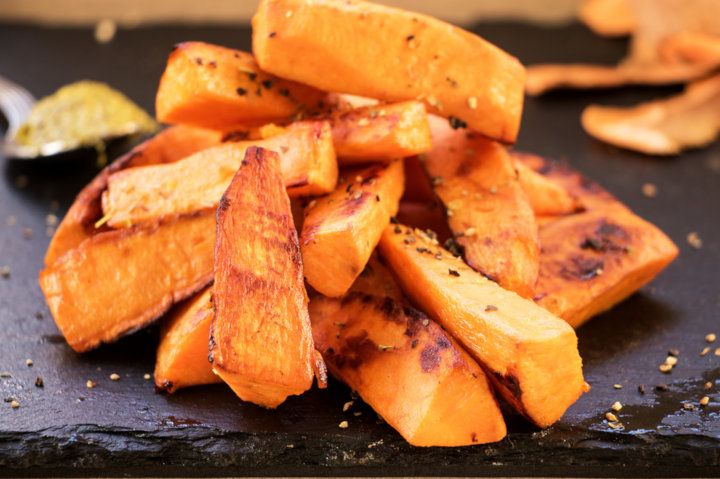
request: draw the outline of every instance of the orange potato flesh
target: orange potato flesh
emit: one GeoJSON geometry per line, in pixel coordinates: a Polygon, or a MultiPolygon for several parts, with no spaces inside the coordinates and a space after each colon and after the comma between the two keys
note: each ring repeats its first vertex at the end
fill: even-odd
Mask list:
{"type": "Polygon", "coordinates": [[[282,179],[278,155],[271,151],[250,146],[240,167],[218,206],[213,303],[215,314],[211,327],[210,358],[214,370],[241,399],[269,408],[275,408],[291,395],[301,394],[312,386],[314,364],[316,360],[307,306],[308,301],[303,282],[303,267],[289,201],[282,179]]]}
{"type": "Polygon", "coordinates": [[[653,155],[675,155],[685,149],[704,146],[714,141],[720,131],[720,74],[708,79],[702,80],[688,85],[683,93],[664,99],[648,102],[632,107],[609,107],[590,105],[582,113],[582,125],[586,132],[599,140],[621,147],[653,155]]]}
{"type": "Polygon", "coordinates": [[[119,228],[171,214],[189,212],[204,208],[216,207],[221,197],[241,163],[245,153],[250,146],[256,145],[279,152],[281,156],[281,169],[290,195],[319,194],[329,192],[335,188],[338,172],[328,124],[323,122],[298,123],[283,134],[266,139],[229,143],[204,150],[173,164],[151,166],[124,170],[111,176],[102,200],[103,210],[109,226],[119,228]]]}
{"type": "Polygon", "coordinates": [[[531,421],[541,427],[547,427],[559,419],[570,405],[580,397],[585,387],[582,372],[582,363],[577,348],[577,338],[572,328],[565,322],[534,303],[506,290],[475,272],[460,259],[453,256],[422,232],[401,226],[390,225],[385,231],[379,245],[380,254],[396,277],[406,295],[420,308],[437,321],[479,362],[504,398],[531,421]]]}
{"type": "Polygon", "coordinates": [[[108,178],[114,173],[123,169],[151,164],[172,163],[201,150],[220,143],[221,133],[184,126],[175,126],[164,130],[141,144],[103,169],[78,195],[58,227],[52,238],[45,257],[45,265],[49,266],[68,251],[76,247],[86,239],[103,230],[95,228],[94,223],[102,217],[101,194],[107,188],[108,178]]]}
{"type": "MultiPolygon", "coordinates": [[[[577,199],[572,196],[564,187],[548,179],[520,161],[515,161],[514,164],[517,172],[520,185],[525,193],[536,216],[555,216],[573,213],[578,211],[581,207],[577,199]]],[[[514,153],[510,155],[514,157],[514,153]]]]}
{"type": "Polygon", "coordinates": [[[99,233],[82,242],[40,273],[40,285],[57,326],[71,347],[78,352],[86,351],[143,327],[165,313],[173,303],[182,300],[208,284],[212,280],[214,232],[215,217],[211,210],[188,215],[168,218],[133,228],[99,233]]]}
{"type": "Polygon", "coordinates": [[[332,126],[334,148],[341,165],[365,162],[369,160],[387,161],[388,158],[401,158],[428,152],[432,147],[430,131],[424,104],[416,101],[408,101],[403,103],[368,106],[333,114],[330,119],[332,126]]]}
{"type": "Polygon", "coordinates": [[[253,51],[259,64],[265,71],[325,90],[366,96],[389,102],[421,99],[432,112],[464,122],[471,129],[496,140],[511,143],[515,141],[519,128],[523,102],[524,69],[518,60],[474,34],[428,16],[359,1],[329,0],[262,0],[253,19],[253,51]]]}
{"type": "Polygon", "coordinates": [[[252,55],[248,53],[202,42],[187,42],[177,45],[170,55],[157,92],[156,109],[158,120],[165,123],[178,123],[219,130],[225,130],[289,118],[300,112],[306,107],[313,107],[324,97],[324,93],[303,85],[277,78],[260,70],[252,55]]]}
{"type": "Polygon", "coordinates": [[[517,178],[513,162],[502,145],[465,131],[452,129],[446,122],[436,117],[431,117],[431,126],[433,133],[433,150],[426,155],[424,165],[433,182],[436,194],[447,209],[448,224],[457,242],[464,250],[464,258],[470,266],[503,286],[525,297],[532,297],[539,267],[539,252],[536,223],[532,208],[517,178]]]}
{"type": "Polygon", "coordinates": [[[697,32],[684,31],[669,37],[661,43],[659,54],[663,61],[669,63],[677,62],[704,63],[718,63],[720,59],[720,35],[697,32]]]}
{"type": "Polygon", "coordinates": [[[300,242],[306,279],[313,288],[326,296],[337,297],[346,293],[365,266],[379,240],[383,230],[397,210],[404,184],[402,161],[398,160],[386,165],[378,165],[347,175],[348,179],[340,183],[334,192],[316,200],[307,206],[300,242]]]}
{"type": "Polygon", "coordinates": [[[506,434],[505,423],[487,379],[481,368],[450,337],[440,326],[418,311],[387,298],[352,293],[341,299],[318,297],[311,301],[310,310],[314,339],[332,374],[347,384],[411,444],[417,446],[461,446],[500,441],[506,434]]]}
{"type": "Polygon", "coordinates": [[[596,210],[561,218],[546,224],[539,230],[543,249],[537,291],[537,303],[563,319],[576,328],[592,317],[612,307],[652,280],[676,258],[679,250],[668,237],[654,226],[628,211],[614,210],[596,210]]]}
{"type": "Polygon", "coordinates": [[[211,384],[222,382],[220,378],[213,373],[211,365],[208,361],[210,326],[213,315],[211,299],[212,287],[208,287],[180,305],[170,313],[162,329],[160,341],[157,352],[154,379],[157,390],[168,393],[172,393],[181,388],[198,385],[211,384]]]}
{"type": "Polygon", "coordinates": [[[404,295],[394,279],[392,274],[379,258],[377,254],[373,253],[363,271],[357,278],[347,293],[360,293],[374,296],[382,298],[387,297],[399,302],[405,302],[404,295]]]}

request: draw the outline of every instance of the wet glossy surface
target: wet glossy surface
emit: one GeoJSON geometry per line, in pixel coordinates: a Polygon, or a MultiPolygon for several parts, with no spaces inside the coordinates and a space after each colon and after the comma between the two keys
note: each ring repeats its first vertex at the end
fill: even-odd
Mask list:
{"type": "MultiPolygon", "coordinates": [[[[63,343],[47,311],[36,278],[47,245],[46,218],[57,200],[60,216],[76,193],[95,173],[91,159],[76,159],[61,166],[0,164],[0,266],[10,266],[10,278],[0,278],[0,370],[12,376],[0,378],[0,397],[20,401],[19,410],[0,401],[0,475],[156,475],[323,474],[600,475],[613,476],[719,474],[720,454],[720,358],[704,340],[708,332],[720,333],[720,219],[720,145],[674,158],[653,159],[605,146],[584,135],[579,124],[579,112],[587,103],[628,104],[672,92],[673,88],[629,89],[614,91],[561,93],[528,101],[518,148],[566,160],[597,181],[671,236],[682,250],[679,258],[657,281],[610,312],[579,329],[580,347],[591,392],[575,404],[555,427],[537,432],[515,417],[509,420],[510,437],[498,444],[468,448],[415,449],[408,446],[366,406],[357,404],[347,413],[340,412],[351,393],[339,384],[292,399],[275,412],[240,403],[223,385],[183,391],[171,397],[157,395],[143,374],[152,372],[157,331],[152,328],[91,353],[79,357],[63,343]],[[603,416],[615,400],[625,405],[618,415],[627,428],[623,431],[609,430],[603,416]],[[671,347],[680,351],[678,364],[669,376],[657,371],[671,347]],[[706,381],[714,382],[707,408],[683,409],[684,402],[698,403],[706,381]],[[684,239],[690,231],[697,231],[704,242],[701,250],[693,250],[684,239]],[[652,200],[641,195],[641,185],[646,182],[657,184],[658,196],[652,200]],[[94,389],[85,388],[88,378],[98,383],[94,389]],[[32,239],[24,238],[23,229],[32,228],[32,239]],[[668,384],[668,391],[655,391],[657,384],[668,384]],[[337,428],[342,420],[349,420],[349,429],[337,428]],[[110,373],[120,374],[121,381],[110,381],[110,373]],[[42,376],[44,388],[33,385],[42,376]],[[698,356],[706,345],[711,353],[698,356]]],[[[96,45],[90,30],[43,29],[0,25],[0,72],[41,96],[66,83],[83,78],[105,81],[151,111],[155,88],[172,43],[194,38],[248,49],[250,33],[242,29],[163,28],[122,30],[109,45],[96,45]]],[[[543,61],[613,61],[623,56],[624,42],[597,39],[580,27],[550,30],[506,24],[481,26],[478,30],[528,63],[543,61]]]]}

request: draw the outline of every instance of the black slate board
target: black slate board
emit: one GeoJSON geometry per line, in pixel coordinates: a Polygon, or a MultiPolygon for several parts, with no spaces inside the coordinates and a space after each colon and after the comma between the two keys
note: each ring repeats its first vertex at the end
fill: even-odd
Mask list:
{"type": "MultiPolygon", "coordinates": [[[[74,354],[63,342],[49,316],[36,280],[47,243],[45,222],[53,201],[58,201],[61,215],[76,193],[95,172],[88,162],[38,167],[3,162],[0,183],[0,264],[11,267],[11,278],[0,280],[0,371],[10,371],[12,378],[0,378],[0,397],[18,399],[19,410],[0,402],[0,476],[197,475],[424,475],[715,476],[720,472],[720,356],[699,357],[706,332],[720,332],[720,290],[717,279],[720,266],[720,145],[668,159],[649,158],[602,145],[583,134],[578,119],[582,107],[590,102],[627,104],[678,91],[672,88],[631,88],[614,91],[561,93],[527,101],[519,148],[567,160],[667,232],[681,247],[680,257],[655,283],[579,330],[580,346],[591,391],[573,406],[558,424],[545,431],[534,430],[519,419],[510,417],[508,438],[497,444],[467,448],[411,448],[366,406],[355,407],[362,415],[343,414],[340,409],[351,393],[335,382],[328,391],[314,390],[272,412],[239,402],[224,386],[185,390],[171,397],[157,395],[142,374],[152,372],[157,331],[151,328],[84,356],[74,354]],[[620,415],[628,429],[612,432],[603,422],[603,414],[616,399],[626,405],[620,415]],[[705,381],[715,382],[710,406],[702,410],[683,411],[682,401],[700,399],[705,381]],[[656,369],[672,346],[681,350],[680,362],[669,377],[656,369]],[[705,243],[700,251],[691,249],[684,240],[689,231],[697,231],[705,243]],[[658,198],[648,200],[640,192],[644,181],[658,185],[658,198]],[[671,390],[662,393],[652,390],[657,383],[668,383],[671,390]],[[22,238],[25,226],[35,231],[32,239],[22,238]],[[85,388],[87,378],[99,383],[94,390],[85,388]],[[18,218],[15,226],[5,225],[9,214],[18,218]],[[343,431],[336,426],[346,418],[351,426],[343,431]],[[123,377],[116,383],[107,378],[114,371],[123,377]],[[38,375],[44,379],[44,388],[33,386],[38,375]],[[638,383],[647,385],[644,397],[637,392],[638,383]],[[32,368],[25,365],[26,357],[35,360],[32,368]]],[[[249,49],[248,28],[154,27],[120,31],[111,45],[96,45],[89,29],[54,29],[0,24],[0,73],[27,86],[37,96],[47,95],[60,85],[83,78],[106,81],[152,111],[155,88],[171,45],[182,40],[203,40],[249,49]]],[[[588,61],[611,63],[623,56],[625,42],[595,38],[581,26],[548,29],[512,24],[477,25],[476,30],[529,64],[544,61],[588,61]]]]}

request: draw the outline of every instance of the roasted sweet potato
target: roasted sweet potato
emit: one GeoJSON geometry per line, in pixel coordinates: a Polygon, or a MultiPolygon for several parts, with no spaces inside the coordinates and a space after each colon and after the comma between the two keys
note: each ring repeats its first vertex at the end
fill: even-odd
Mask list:
{"type": "Polygon", "coordinates": [[[401,158],[428,152],[432,147],[431,136],[424,104],[415,100],[402,103],[367,106],[347,111],[340,111],[331,116],[333,139],[335,150],[341,165],[365,162],[369,160],[387,161],[388,158],[401,158]]]}
{"type": "Polygon", "coordinates": [[[213,211],[202,211],[187,215],[168,218],[127,229],[99,233],[85,240],[78,246],[65,254],[40,273],[40,284],[55,322],[71,347],[78,352],[86,351],[144,326],[166,312],[172,305],[199,290],[211,281],[213,269],[213,246],[215,239],[213,211]]]}
{"type": "Polygon", "coordinates": [[[314,339],[332,374],[347,384],[411,444],[417,446],[461,446],[499,441],[506,435],[506,428],[496,400],[484,372],[467,353],[463,351],[441,327],[422,313],[392,300],[352,292],[343,299],[316,297],[309,303],[314,339]]]}
{"type": "Polygon", "coordinates": [[[398,225],[390,225],[385,231],[379,245],[381,256],[397,278],[401,287],[411,300],[438,322],[482,365],[505,399],[538,426],[547,427],[559,419],[568,407],[580,397],[585,387],[582,372],[582,364],[577,347],[577,336],[568,324],[532,302],[504,289],[475,272],[462,261],[437,245],[436,241],[421,231],[398,225]]]}
{"type": "Polygon", "coordinates": [[[505,142],[514,142],[519,128],[523,101],[524,69],[518,60],[474,34],[430,17],[397,9],[359,1],[331,0],[262,0],[253,21],[253,51],[261,68],[271,73],[329,91],[356,94],[388,101],[422,100],[432,112],[451,118],[456,126],[464,125],[486,136],[505,142]],[[378,61],[379,57],[392,60],[378,61]]]}
{"type": "Polygon", "coordinates": [[[588,319],[612,307],[649,282],[671,263],[678,254],[678,249],[668,237],[657,228],[628,211],[614,209],[608,211],[598,210],[567,216],[548,223],[540,229],[540,236],[543,247],[536,299],[538,304],[567,321],[572,327],[578,327],[588,319]]]}
{"type": "Polygon", "coordinates": [[[405,297],[393,277],[392,274],[382,262],[376,253],[373,253],[362,272],[357,278],[347,293],[360,293],[374,296],[382,298],[387,297],[399,302],[405,302],[405,297]]]}
{"type": "Polygon", "coordinates": [[[659,53],[664,62],[669,63],[682,63],[686,62],[695,63],[713,63],[717,64],[720,57],[720,34],[711,34],[700,32],[692,32],[686,31],[671,36],[662,42],[659,53]]]}
{"type": "Polygon", "coordinates": [[[176,163],[123,170],[111,176],[102,200],[103,210],[109,226],[119,228],[171,214],[175,214],[215,207],[241,163],[247,148],[256,145],[280,152],[282,174],[291,195],[317,194],[329,192],[335,188],[338,172],[328,123],[308,122],[295,124],[286,133],[266,139],[229,143],[207,149],[176,163]]]}
{"type": "Polygon", "coordinates": [[[123,169],[146,165],[173,162],[221,142],[221,133],[183,126],[175,126],[164,130],[138,146],[103,169],[78,195],[58,227],[51,241],[45,256],[45,265],[49,266],[65,253],[74,248],[86,239],[102,230],[95,227],[95,223],[102,216],[101,195],[107,186],[108,178],[114,173],[123,169]]]}
{"type": "Polygon", "coordinates": [[[326,296],[337,297],[347,292],[366,264],[379,240],[383,230],[397,210],[404,184],[402,161],[398,160],[386,165],[376,165],[360,171],[346,174],[347,180],[340,183],[334,192],[309,204],[307,208],[300,240],[300,244],[307,282],[315,289],[326,296]]]}
{"type": "Polygon", "coordinates": [[[211,327],[210,356],[214,371],[228,384],[241,399],[274,409],[289,396],[300,394],[311,387],[316,359],[307,307],[308,301],[303,282],[303,269],[296,232],[280,168],[278,153],[250,146],[242,163],[218,206],[213,303],[215,314],[211,327]]]}
{"type": "MultiPolygon", "coordinates": [[[[550,180],[523,163],[522,161],[514,161],[520,185],[525,193],[536,216],[557,216],[577,212],[581,207],[578,200],[574,197],[561,185],[550,180]]],[[[515,152],[510,155],[515,159],[515,152]]]]}
{"type": "Polygon", "coordinates": [[[424,164],[433,181],[436,194],[445,206],[449,225],[457,242],[464,251],[465,260],[475,270],[498,282],[502,286],[526,297],[532,297],[539,267],[539,252],[536,223],[532,208],[517,178],[513,163],[506,150],[502,145],[473,133],[451,129],[444,120],[432,116],[433,150],[426,155],[424,164]]]}
{"type": "Polygon", "coordinates": [[[582,125],[586,132],[599,140],[621,147],[653,155],[675,155],[685,149],[704,146],[712,142],[720,132],[720,74],[688,85],[683,93],[664,99],[644,103],[634,107],[607,107],[595,105],[588,106],[582,113],[582,125]]]}
{"type": "Polygon", "coordinates": [[[251,54],[215,45],[199,42],[186,42],[176,46],[170,55],[157,92],[156,111],[158,120],[167,123],[178,123],[220,130],[226,130],[290,118],[307,107],[313,107],[323,99],[324,93],[294,82],[277,78],[260,70],[251,54]]]}
{"type": "Polygon", "coordinates": [[[412,156],[404,159],[405,185],[405,190],[402,199],[405,202],[433,202],[437,200],[433,188],[431,181],[420,159],[425,157],[412,156]]]}
{"type": "Polygon", "coordinates": [[[212,287],[208,287],[172,310],[162,327],[160,342],[157,351],[154,379],[157,390],[170,393],[185,387],[222,382],[220,378],[213,373],[211,365],[208,361],[210,326],[213,315],[211,300],[212,287]]]}
{"type": "Polygon", "coordinates": [[[441,243],[445,243],[449,239],[453,237],[452,233],[448,226],[444,210],[439,201],[432,201],[424,203],[401,201],[396,217],[397,221],[412,227],[433,232],[441,243]]]}

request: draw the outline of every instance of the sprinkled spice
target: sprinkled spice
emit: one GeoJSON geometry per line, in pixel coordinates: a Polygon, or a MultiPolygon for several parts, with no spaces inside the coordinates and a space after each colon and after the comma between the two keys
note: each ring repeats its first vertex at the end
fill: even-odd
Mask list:
{"type": "Polygon", "coordinates": [[[435,176],[431,178],[431,182],[433,186],[437,186],[442,185],[444,180],[443,179],[441,176],[435,176]]]}
{"type": "Polygon", "coordinates": [[[112,373],[110,376],[110,379],[113,381],[119,381],[121,376],[116,373],[112,373]]]}
{"type": "Polygon", "coordinates": [[[270,89],[271,89],[273,85],[273,81],[268,79],[267,80],[263,80],[261,83],[264,88],[269,90],[270,89]]]}
{"type": "Polygon", "coordinates": [[[485,312],[491,312],[498,311],[498,308],[494,305],[487,305],[485,308],[485,312]]]}
{"type": "Polygon", "coordinates": [[[700,356],[704,356],[708,354],[710,350],[710,348],[708,347],[704,347],[699,354],[700,356]]]}
{"type": "Polygon", "coordinates": [[[12,376],[10,372],[4,371],[2,372],[0,372],[0,378],[11,378],[12,376]]]}
{"type": "Polygon", "coordinates": [[[412,244],[416,242],[416,240],[415,236],[409,236],[405,238],[403,240],[405,244],[412,244]]]}
{"type": "Polygon", "coordinates": [[[467,128],[467,123],[460,119],[456,117],[452,116],[451,115],[448,119],[450,126],[454,129],[467,128]]]}
{"type": "Polygon", "coordinates": [[[378,349],[381,351],[385,351],[392,350],[393,348],[393,346],[385,345],[378,345],[378,349]]]}
{"type": "Polygon", "coordinates": [[[346,412],[353,406],[354,402],[352,401],[347,401],[349,402],[345,402],[342,408],[342,412],[346,412]]]}
{"type": "Polygon", "coordinates": [[[701,406],[706,406],[709,404],[710,398],[707,396],[705,396],[701,398],[699,402],[701,406]]]}
{"type": "Polygon", "coordinates": [[[17,400],[13,399],[10,403],[11,408],[16,409],[20,407],[20,403],[17,400]]]}
{"type": "Polygon", "coordinates": [[[255,81],[257,77],[257,73],[253,72],[247,72],[247,73],[249,80],[254,81],[255,81]]]}
{"type": "Polygon", "coordinates": [[[612,429],[616,430],[620,430],[624,429],[624,425],[622,423],[618,422],[608,422],[608,426],[612,429]]]}
{"type": "Polygon", "coordinates": [[[716,348],[714,352],[715,357],[716,356],[720,356],[720,348],[716,348]]]}
{"type": "Polygon", "coordinates": [[[366,126],[370,124],[370,120],[367,118],[362,118],[357,122],[358,126],[366,126]]]}
{"type": "Polygon", "coordinates": [[[0,267],[0,277],[6,279],[10,278],[11,274],[11,270],[9,266],[5,265],[5,266],[0,267]]]}
{"type": "Polygon", "coordinates": [[[614,384],[613,387],[614,389],[619,390],[623,388],[624,387],[620,384],[614,384]]]}
{"type": "Polygon", "coordinates": [[[362,412],[358,411],[354,412],[353,411],[353,416],[358,417],[362,415],[362,412]]]}
{"type": "Polygon", "coordinates": [[[674,348],[670,348],[668,351],[668,354],[672,356],[677,357],[680,355],[680,351],[678,349],[674,348]]]}
{"type": "Polygon", "coordinates": [[[641,385],[638,386],[638,391],[639,393],[644,395],[645,393],[645,386],[641,384],[641,385]]]}
{"type": "Polygon", "coordinates": [[[683,406],[684,409],[687,410],[692,411],[696,409],[695,405],[694,405],[691,403],[684,403],[683,406]]]}
{"type": "Polygon", "coordinates": [[[448,269],[448,272],[451,276],[458,277],[460,276],[460,273],[457,271],[452,269],[448,269]]]}
{"type": "Polygon", "coordinates": [[[474,236],[476,233],[476,229],[471,227],[471,228],[466,229],[463,233],[463,236],[470,237],[474,236]]]}
{"type": "Polygon", "coordinates": [[[282,88],[278,90],[278,92],[279,94],[284,97],[289,97],[290,93],[288,89],[286,88],[282,88]]]}
{"type": "Polygon", "coordinates": [[[394,228],[394,232],[395,234],[399,234],[402,233],[402,230],[399,225],[398,227],[397,224],[394,228]]]}
{"type": "Polygon", "coordinates": [[[669,374],[672,370],[673,366],[668,364],[662,364],[659,366],[659,370],[664,373],[669,374]]]}
{"type": "Polygon", "coordinates": [[[655,198],[657,195],[657,188],[654,184],[650,183],[646,183],[642,185],[642,194],[648,198],[655,198]]]}
{"type": "Polygon", "coordinates": [[[96,385],[97,384],[93,381],[88,379],[86,382],[86,388],[91,389],[95,387],[96,385]]]}
{"type": "Polygon", "coordinates": [[[618,420],[617,416],[614,414],[610,412],[607,412],[605,415],[606,419],[609,421],[613,422],[617,422],[618,420]]]}
{"type": "Polygon", "coordinates": [[[145,373],[143,376],[144,380],[149,380],[151,379],[151,375],[149,373],[145,373]]]}
{"type": "Polygon", "coordinates": [[[411,341],[411,348],[414,349],[416,348],[419,342],[419,340],[415,339],[411,341]]]}
{"type": "Polygon", "coordinates": [[[26,366],[31,367],[32,367],[34,363],[32,359],[26,359],[25,362],[26,366]]]}
{"type": "Polygon", "coordinates": [[[44,386],[44,380],[41,378],[43,377],[37,376],[34,385],[39,388],[43,388],[44,386]]]}
{"type": "Polygon", "coordinates": [[[617,401],[612,404],[611,409],[617,412],[619,412],[623,408],[622,404],[618,401],[617,401]]]}
{"type": "Polygon", "coordinates": [[[274,38],[276,36],[276,32],[270,32],[268,36],[270,38],[274,38]]]}
{"type": "Polygon", "coordinates": [[[239,87],[236,89],[236,93],[240,96],[244,96],[247,94],[247,90],[245,88],[239,87]]]}
{"type": "Polygon", "coordinates": [[[706,382],[704,385],[704,389],[707,390],[708,390],[712,389],[713,385],[713,383],[711,382],[706,382]]]}
{"type": "Polygon", "coordinates": [[[687,236],[687,241],[690,246],[695,249],[698,249],[702,248],[703,243],[697,232],[690,232],[687,236]]]}
{"type": "Polygon", "coordinates": [[[710,333],[705,336],[705,341],[709,343],[710,343],[714,342],[717,338],[716,334],[712,333],[710,333]]]}
{"type": "Polygon", "coordinates": [[[47,216],[46,214],[46,224],[49,226],[53,226],[57,225],[58,221],[58,217],[56,215],[52,214],[48,214],[47,216]]]}
{"type": "Polygon", "coordinates": [[[666,384],[659,384],[655,386],[655,390],[659,392],[664,392],[668,390],[669,388],[670,387],[666,384]]]}
{"type": "Polygon", "coordinates": [[[469,108],[474,110],[476,109],[478,105],[478,101],[476,97],[472,96],[474,97],[470,97],[467,99],[467,103],[469,108]]]}
{"type": "Polygon", "coordinates": [[[677,358],[673,356],[668,356],[665,361],[665,364],[672,366],[675,366],[677,363],[677,358]]]}
{"type": "Polygon", "coordinates": [[[399,223],[398,219],[394,216],[391,216],[390,219],[390,223],[395,224],[399,224],[399,223]]]}
{"type": "Polygon", "coordinates": [[[422,325],[426,327],[428,326],[430,322],[429,319],[425,319],[422,321],[422,325]]]}
{"type": "Polygon", "coordinates": [[[338,427],[342,429],[347,429],[349,426],[348,420],[347,422],[346,420],[339,423],[338,427]]]}

